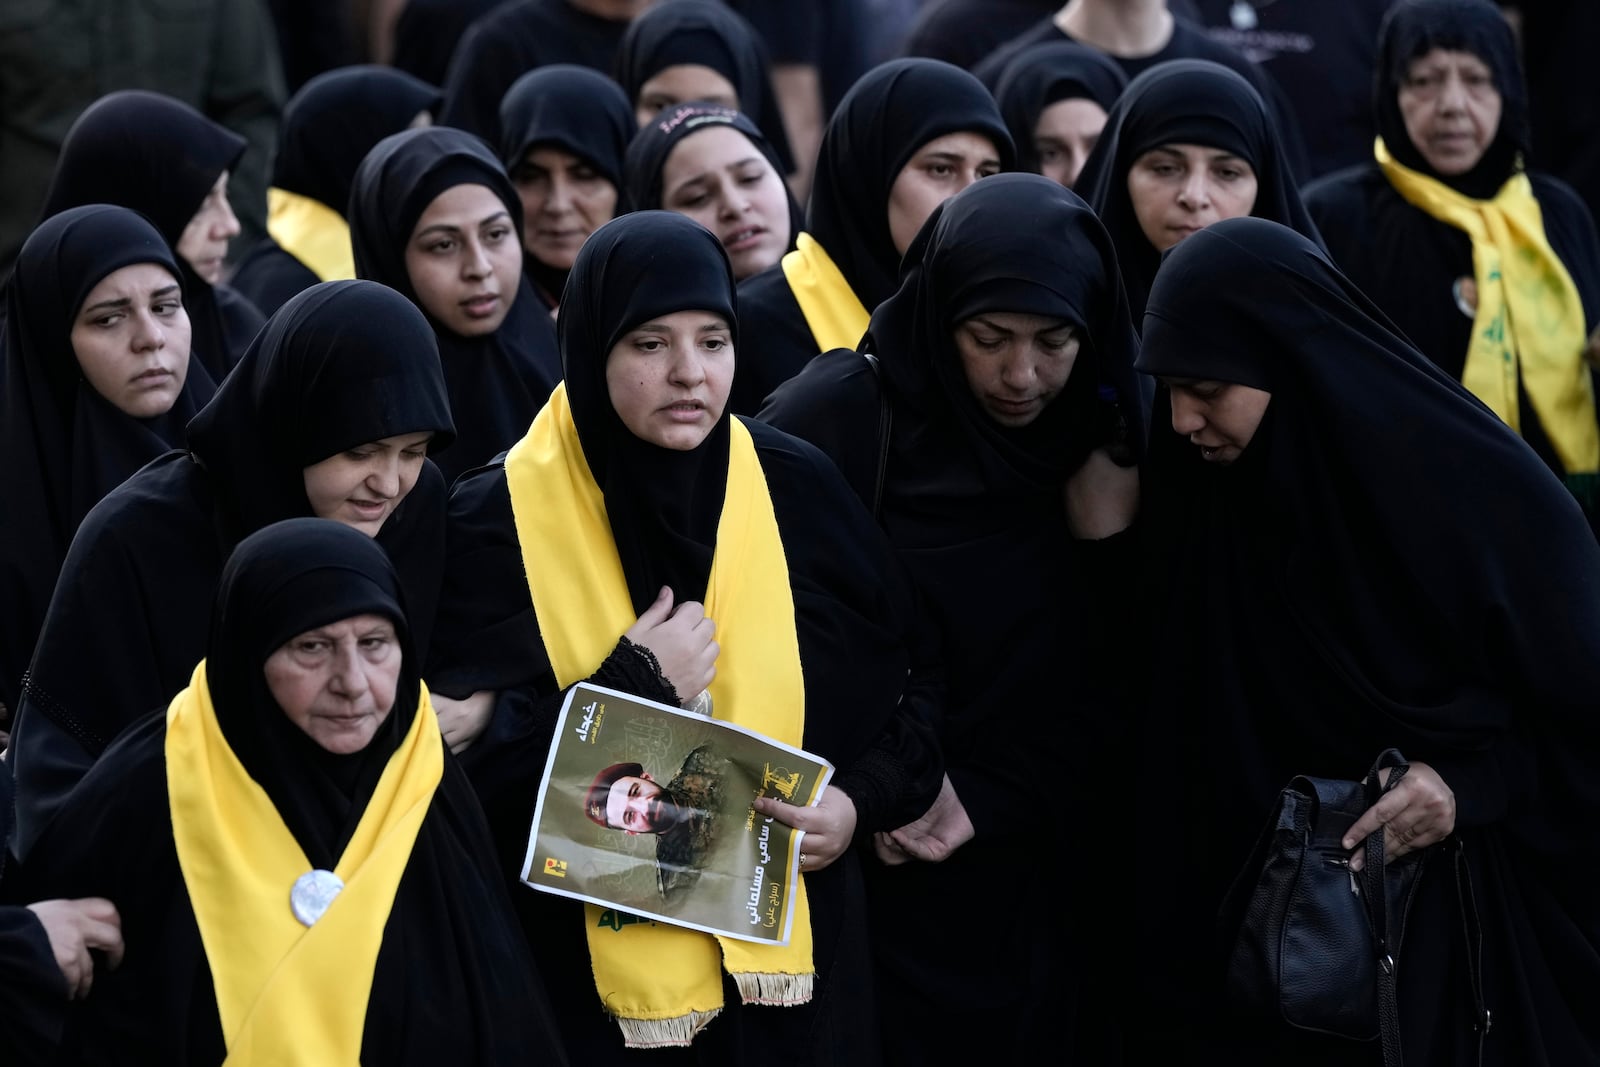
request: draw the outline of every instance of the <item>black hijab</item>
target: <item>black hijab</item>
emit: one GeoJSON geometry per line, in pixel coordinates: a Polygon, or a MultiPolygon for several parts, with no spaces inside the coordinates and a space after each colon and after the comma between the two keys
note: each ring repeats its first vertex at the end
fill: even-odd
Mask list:
{"type": "Polygon", "coordinates": [[[415,717],[420,690],[418,661],[410,638],[399,580],[385,552],[370,538],[343,523],[318,518],[296,518],[268,525],[241,541],[225,565],[217,590],[206,654],[208,683],[220,730],[249,776],[262,787],[314,867],[331,870],[336,865],[390,756],[396,751],[415,717]],[[362,751],[342,755],[329,752],[288,719],[271,694],[262,669],[267,659],[291,638],[324,625],[368,613],[393,622],[403,660],[391,712],[362,751]]]}
{"type": "Polygon", "coordinates": [[[765,43],[747,21],[725,4],[714,0],[675,0],[650,7],[630,24],[622,39],[616,58],[616,79],[625,92],[631,109],[637,106],[643,85],[663,70],[673,66],[693,64],[708,67],[722,75],[736,89],[738,110],[752,118],[771,146],[780,176],[794,171],[794,162],[777,99],[771,83],[765,43]]]}
{"type": "Polygon", "coordinates": [[[443,98],[440,89],[393,68],[375,65],[356,65],[329,71],[312,78],[289,100],[282,117],[273,174],[273,186],[311,198],[344,216],[349,204],[352,184],[361,161],[381,139],[407,128],[418,112],[436,110],[443,98]]]}
{"type": "Polygon", "coordinates": [[[0,658],[0,701],[15,709],[20,677],[28,662],[68,545],[88,510],[148,460],[183,443],[183,427],[216,388],[198,361],[190,360],[184,387],[167,413],[146,419],[125,415],[84,379],[70,337],[84,299],[100,281],[125,266],[148,263],[163,267],[176,282],[183,277],[175,258],[160,234],[143,218],[125,208],[95,205],[63,211],[40,224],[21,249],[7,292],[3,378],[0,388],[0,503],[0,581],[5,591],[0,658]]]}
{"type": "Polygon", "coordinates": [[[901,288],[873,313],[862,349],[880,355],[883,380],[895,410],[883,518],[897,546],[914,547],[921,539],[943,543],[978,536],[1014,520],[1014,505],[1059,508],[1061,486],[1094,447],[1105,443],[1101,404],[1122,410],[1138,447],[1146,402],[1132,366],[1137,346],[1111,243],[1104,228],[1078,195],[1037,174],[1007,174],[979,181],[937,208],[907,252],[901,288]],[[985,312],[1026,312],[1071,321],[1081,332],[1081,346],[1066,386],[1033,423],[1023,428],[1004,428],[985,414],[968,385],[953,335],[959,322],[985,312]]]}
{"type": "MultiPolygon", "coordinates": [[[[175,251],[183,233],[223,171],[236,169],[248,142],[180,101],[148,91],[123,90],[101,97],[78,117],[64,139],[43,212],[44,219],[72,207],[96,203],[114,204],[136,210],[150,220],[175,251]]],[[[178,263],[193,334],[193,351],[214,381],[221,382],[242,351],[243,338],[231,333],[216,292],[180,255],[178,263]]]]}
{"type": "Polygon", "coordinates": [[[732,271],[718,238],[693,220],[671,212],[645,211],[623,216],[599,228],[580,249],[563,298],[558,333],[572,415],[587,463],[604,496],[611,529],[636,611],[644,612],[664,585],[672,588],[677,601],[704,600],[726,485],[731,417],[726,409],[701,444],[688,453],[664,449],[635,437],[613,408],[604,372],[610,351],[628,331],[656,316],[687,310],[714,312],[727,320],[737,351],[738,329],[732,271]]]}
{"type": "Polygon", "coordinates": [[[895,290],[900,260],[889,229],[887,206],[892,186],[907,163],[926,143],[951,133],[972,132],[992,141],[1005,171],[1013,168],[1014,145],[992,97],[976,78],[955,66],[934,60],[911,58],[884,63],[865,74],[844,97],[824,132],[806,216],[806,230],[826,251],[869,313],[895,290]]]}
{"type": "MultiPolygon", "coordinates": [[[[640,130],[628,147],[624,169],[624,186],[629,207],[638,210],[663,209],[664,165],[674,149],[689,136],[711,126],[728,126],[743,134],[781,177],[785,170],[772,147],[749,117],[740,111],[705,102],[687,102],[668,109],[640,130]]],[[[785,182],[785,191],[789,205],[789,236],[786,250],[793,250],[796,239],[805,225],[801,209],[785,182]]]]}
{"type": "MultiPolygon", "coordinates": [[[[460,184],[481,184],[495,193],[506,207],[520,248],[522,228],[522,205],[503,168],[484,142],[472,134],[442,126],[397,133],[379,143],[362,163],[355,180],[348,214],[357,275],[386,284],[421,307],[405,264],[405,251],[418,220],[435,197],[460,184]]],[[[521,438],[561,376],[549,317],[524,275],[504,322],[492,335],[465,338],[427,317],[435,333],[453,410],[459,416],[457,445],[441,468],[448,480],[489,460],[521,438]]]]}
{"type": "Polygon", "coordinates": [[[1531,140],[1527,92],[1512,30],[1499,9],[1485,0],[1408,0],[1391,8],[1380,29],[1374,95],[1378,131],[1393,157],[1404,166],[1438,180],[1469,197],[1489,200],[1520,166],[1520,157],[1528,152],[1531,140]],[[1502,102],[1501,120],[1494,139],[1476,165],[1461,176],[1443,176],[1434,171],[1408,136],[1398,104],[1399,91],[1412,61],[1435,49],[1469,52],[1489,66],[1502,102]]]}
{"type": "MultiPolygon", "coordinates": [[[[1528,446],[1403,337],[1311,240],[1265,220],[1235,218],[1195,234],[1169,253],[1150,296],[1138,366],[1147,373],[1245,384],[1272,393],[1266,415],[1239,459],[1228,467],[1187,472],[1195,506],[1170,510],[1172,528],[1152,531],[1166,550],[1156,576],[1169,607],[1153,653],[1164,667],[1153,680],[1151,774],[1180,773],[1193,803],[1186,897],[1203,915],[1163,952],[1210,951],[1204,924],[1255,837],[1277,791],[1294,773],[1356,778],[1387,745],[1432,766],[1456,794],[1456,833],[1468,836],[1489,950],[1500,962],[1486,970],[1497,1028],[1528,1062],[1570,1062],[1576,1053],[1532,1054],[1538,1043],[1559,1050],[1577,1030],[1557,990],[1593,986],[1599,971],[1592,826],[1600,799],[1592,769],[1600,739],[1592,713],[1600,679],[1600,552],[1577,505],[1528,446]]],[[[1439,902],[1406,935],[1439,958],[1411,954],[1408,969],[1436,998],[1461,929],[1448,879],[1438,879],[1439,902]]],[[[1440,1030],[1436,1012],[1413,1012],[1418,1031],[1440,1030]]],[[[1464,988],[1444,999],[1440,1014],[1470,1004],[1464,988]]]]}
{"type": "MultiPolygon", "coordinates": [[[[618,194],[617,211],[623,210],[623,159],[637,127],[632,106],[613,79],[586,67],[569,64],[555,64],[524,73],[509,89],[500,106],[500,155],[507,173],[514,174],[529,150],[545,143],[580,158],[613,185],[618,194]]],[[[547,297],[547,304],[558,301],[569,271],[551,267],[529,254],[524,256],[525,270],[547,297]]]]}
{"type": "Polygon", "coordinates": [[[995,98],[1016,146],[1018,169],[1038,173],[1040,166],[1035,147],[1035,131],[1041,113],[1049,106],[1062,100],[1081,98],[1091,100],[1108,113],[1129,82],[1122,69],[1103,52],[1069,41],[1032,46],[1020,52],[1006,66],[996,87],[995,98]]]}
{"type": "Polygon", "coordinates": [[[1128,192],[1127,177],[1134,163],[1144,153],[1163,144],[1188,143],[1223,149],[1250,163],[1259,185],[1251,215],[1287,225],[1321,243],[1315,227],[1302,203],[1282,149],[1273,118],[1259,94],[1241,75],[1210,61],[1185,59],[1163,63],[1135,77],[1112,109],[1106,125],[1077,182],[1077,187],[1102,218],[1116,245],[1131,306],[1139,316],[1162,258],[1141,229],[1128,192]]]}

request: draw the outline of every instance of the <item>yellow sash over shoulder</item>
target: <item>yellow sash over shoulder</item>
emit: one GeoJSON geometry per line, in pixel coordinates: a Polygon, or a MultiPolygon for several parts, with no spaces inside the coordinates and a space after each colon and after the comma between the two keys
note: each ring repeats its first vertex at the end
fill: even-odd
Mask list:
{"type": "Polygon", "coordinates": [[[268,233],[279,245],[315,273],[321,281],[353,280],[356,276],[348,224],[341,214],[314,199],[274,187],[268,190],[268,233]]]}
{"type": "Polygon", "coordinates": [[[1461,383],[1520,434],[1519,381],[1568,476],[1600,472],[1600,437],[1592,379],[1583,355],[1588,334],[1581,300],[1573,279],[1546,239],[1540,207],[1527,176],[1519,172],[1509,179],[1491,201],[1471,198],[1394,160],[1380,137],[1375,146],[1376,161],[1391,184],[1404,199],[1440,221],[1465,232],[1471,240],[1478,302],[1461,383]]]}
{"type": "Polygon", "coordinates": [[[781,263],[786,278],[821,352],[839,348],[855,349],[866,332],[871,316],[826,251],[809,234],[801,233],[796,240],[796,250],[785,255],[781,263]]]}
{"type": "MultiPolygon", "coordinates": [[[[558,683],[564,688],[594,673],[636,617],[610,527],[603,496],[586,463],[563,384],[558,386],[524,438],[508,452],[505,469],[519,543],[540,631],[558,683]]],[[[765,478],[747,428],[733,419],[726,489],[705,603],[721,648],[711,692],[716,715],[793,745],[803,743],[804,695],[788,570],[765,478]]],[[[775,946],[725,939],[667,924],[635,923],[616,928],[600,922],[600,909],[586,904],[587,935],[597,989],[605,1008],[617,1018],[629,1047],[684,1045],[722,1009],[722,968],[733,975],[745,1003],[798,1004],[811,999],[814,977],[808,903],[801,878],[789,946],[775,946]]]]}
{"type": "Polygon", "coordinates": [[[304,926],[291,911],[291,889],[312,867],[269,798],[239,762],[216,721],[203,661],[168,709],[165,747],[169,800],[178,859],[208,959],[230,1065],[350,1067],[358,1065],[375,962],[397,887],[443,772],[440,729],[424,688],[413,724],[385,768],[335,871],[345,886],[314,925],[304,926]]]}

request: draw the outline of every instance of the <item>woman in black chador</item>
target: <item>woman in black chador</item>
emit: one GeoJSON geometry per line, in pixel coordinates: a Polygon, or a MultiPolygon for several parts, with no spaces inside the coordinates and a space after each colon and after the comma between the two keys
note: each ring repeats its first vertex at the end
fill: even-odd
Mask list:
{"type": "Polygon", "coordinates": [[[1593,830],[1600,813],[1600,730],[1594,713],[1600,688],[1600,552],[1577,505],[1530,448],[1399,333],[1379,309],[1306,238],[1260,219],[1218,222],[1170,253],[1150,294],[1138,366],[1170,386],[1170,410],[1158,411],[1204,458],[1151,488],[1185,493],[1185,507],[1160,508],[1152,568],[1151,690],[1131,817],[1143,828],[1162,827],[1163,846],[1138,874],[1143,1018],[1136,1038],[1169,1041],[1162,1053],[1193,1055],[1197,1043],[1235,1062],[1377,1064],[1377,1047],[1231,1017],[1220,1002],[1226,950],[1214,940],[1219,904],[1284,786],[1296,774],[1356,780],[1388,746],[1412,760],[1408,777],[1352,829],[1352,839],[1384,822],[1388,855],[1430,849],[1398,957],[1399,1015],[1407,1064],[1479,1064],[1475,972],[1492,1022],[1480,1062],[1525,1065],[1597,1064],[1600,1044],[1583,991],[1600,988],[1600,853],[1593,830]],[[1482,927],[1481,966],[1469,956],[1462,915],[1475,910],[1482,927]]]}
{"type": "MultiPolygon", "coordinates": [[[[1034,851],[1055,815],[1093,806],[1106,767],[1096,755],[1115,745],[1114,725],[1125,720],[1117,662],[1126,652],[1135,544],[1123,532],[1138,503],[1136,460],[1146,401],[1132,368],[1136,345],[1109,237],[1082,199],[1043,176],[1015,174],[985,179],[938,207],[908,252],[902,286],[874,314],[860,353],[844,350],[824,354],[773,394],[760,417],[819,445],[836,462],[879,521],[915,581],[939,641],[945,684],[936,721],[948,772],[938,804],[926,816],[876,841],[881,864],[868,868],[873,940],[889,1061],[908,1064],[990,1055],[1014,1063],[1051,1043],[1095,1060],[1103,1009],[1076,1019],[1079,981],[1096,966],[1106,978],[1085,992],[1106,992],[1111,972],[1088,945],[1100,931],[1080,916],[1108,914],[1093,879],[1071,876],[1050,882],[1052,920],[1042,926],[1018,917],[997,894],[996,876],[1022,878],[1024,895],[1043,891],[1016,857],[1034,851]],[[1120,447],[1121,468],[1106,451],[1120,447]],[[1004,1016],[999,1032],[984,1021],[1004,1016]]],[[[1087,826],[1057,838],[1068,870],[1100,837],[1087,826]]]]}
{"type": "Polygon", "coordinates": [[[493,718],[463,758],[494,822],[508,877],[521,868],[528,823],[565,688],[585,679],[667,703],[708,706],[711,714],[824,756],[837,770],[815,809],[757,800],[756,812],[804,828],[804,896],[788,947],[755,946],[663,924],[612,925],[568,899],[523,892],[518,901],[527,930],[536,934],[569,1057],[584,1064],[679,1063],[743,1065],[777,1054],[795,1064],[877,1063],[880,1059],[858,854],[851,844],[916,818],[937,796],[941,765],[920,728],[929,679],[903,638],[912,611],[888,547],[827,459],[800,440],[726,412],[739,336],[731,268],[716,237],[680,214],[651,211],[622,216],[595,232],[572,269],[559,321],[566,380],[505,459],[458,482],[451,501],[450,560],[430,682],[451,695],[495,693],[493,718]]]}
{"type": "Polygon", "coordinates": [[[24,244],[9,284],[0,398],[0,528],[0,676],[0,704],[16,709],[19,687],[71,539],[90,508],[146,462],[183,442],[184,425],[213,394],[215,385],[190,352],[191,324],[184,307],[182,272],[165,241],[145,219],[122,207],[95,205],[64,211],[43,223],[24,244]]]}
{"type": "Polygon", "coordinates": [[[448,444],[454,433],[436,348],[425,320],[402,296],[372,282],[322,282],[294,298],[276,314],[217,393],[187,427],[188,451],[171,451],[141,469],[89,511],[70,547],[33,656],[8,759],[17,782],[18,855],[25,854],[66,794],[118,733],[136,718],[171,701],[204,651],[206,610],[227,556],[246,535],[280,519],[311,515],[340,520],[376,538],[392,558],[408,596],[410,628],[420,654],[425,654],[442,575],[445,483],[427,454],[448,444]]]}
{"type": "Polygon", "coordinates": [[[1590,213],[1569,186],[1532,168],[1527,94],[1511,30],[1498,7],[1482,0],[1418,0],[1393,7],[1380,32],[1374,105],[1379,136],[1375,160],[1328,176],[1307,189],[1306,201],[1340,270],[1370,295],[1419,350],[1460,382],[1520,434],[1566,483],[1600,529],[1600,418],[1593,371],[1600,318],[1600,245],[1590,213]]]}
{"type": "Polygon", "coordinates": [[[459,436],[441,468],[448,481],[496,456],[520,437],[561,377],[553,326],[523,271],[522,204],[498,159],[478,137],[455,129],[437,127],[403,132],[382,140],[361,164],[354,181],[349,216],[357,275],[385,284],[408,297],[425,314],[435,333],[459,436]]]}
{"type": "Polygon", "coordinates": [[[242,540],[220,576],[198,667],[164,713],[149,715],[123,735],[84,780],[35,849],[25,873],[39,893],[106,896],[120,911],[126,951],[118,968],[96,975],[90,994],[68,1017],[58,1061],[89,1065],[137,1061],[196,1067],[238,1062],[423,1065],[563,1062],[544,995],[497,868],[481,809],[458,765],[444,749],[410,636],[401,581],[381,547],[345,524],[305,517],[274,524],[242,540]]]}

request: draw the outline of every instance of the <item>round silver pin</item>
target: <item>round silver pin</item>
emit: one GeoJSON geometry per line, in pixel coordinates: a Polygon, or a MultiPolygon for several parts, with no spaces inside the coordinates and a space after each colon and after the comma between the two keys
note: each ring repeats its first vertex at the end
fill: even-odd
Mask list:
{"type": "Polygon", "coordinates": [[[296,919],[309,928],[323,916],[344,887],[343,881],[333,872],[322,869],[314,869],[298,877],[292,888],[290,896],[291,909],[296,919]]]}

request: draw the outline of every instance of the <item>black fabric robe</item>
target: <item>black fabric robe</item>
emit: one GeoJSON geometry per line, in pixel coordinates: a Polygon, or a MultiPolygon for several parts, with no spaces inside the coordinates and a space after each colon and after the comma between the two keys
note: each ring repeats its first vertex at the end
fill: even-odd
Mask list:
{"type": "MultiPolygon", "coordinates": [[[[869,314],[896,286],[900,258],[889,230],[887,207],[892,187],[905,165],[926,143],[951,133],[971,131],[993,143],[1004,171],[1013,168],[1013,142],[990,94],[971,75],[949,64],[929,59],[902,59],[879,65],[857,82],[831,117],[822,140],[806,215],[806,232],[822,246],[869,314]]],[[[740,286],[742,380],[737,380],[731,408],[740,413],[754,412],[772,388],[796,374],[820,350],[779,266],[745,280],[740,286]]]]}
{"type": "MultiPolygon", "coordinates": [[[[303,468],[347,449],[390,436],[432,430],[434,447],[446,446],[453,431],[437,354],[425,321],[404,298],[371,282],[322,283],[285,304],[208,406],[189,424],[187,452],[171,452],[150,463],[90,510],[71,546],[26,679],[9,761],[17,783],[18,853],[24,857],[67,792],[119,732],[147,712],[167,706],[204,653],[208,608],[224,563],[239,540],[273,521],[309,514],[303,468]]],[[[392,557],[406,591],[414,642],[425,655],[441,580],[445,485],[432,461],[425,461],[417,483],[384,524],[376,539],[392,557]]]]}
{"type": "MultiPolygon", "coordinates": [[[[526,73],[514,82],[500,105],[500,156],[508,174],[515,180],[518,169],[530,149],[547,144],[580,158],[613,185],[618,197],[616,212],[625,210],[622,191],[624,154],[638,129],[632,106],[623,92],[611,78],[592,69],[571,64],[552,64],[526,73]]],[[[558,306],[568,271],[542,263],[531,252],[524,256],[525,271],[548,308],[558,306]]]]}
{"type": "Polygon", "coordinates": [[[777,157],[779,174],[788,175],[795,167],[777,96],[772,87],[766,48],[754,28],[722,0],[678,0],[649,8],[630,24],[620,43],[615,62],[615,74],[632,107],[637,107],[642,86],[663,70],[674,65],[693,64],[708,67],[726,78],[737,93],[736,108],[753,119],[777,157]]]}
{"type": "MultiPolygon", "coordinates": [[[[385,554],[360,532],[325,520],[301,519],[271,526],[243,541],[220,577],[205,653],[217,725],[247,773],[261,786],[314,867],[335,867],[385,768],[415,719],[420,691],[418,665],[406,629],[401,583],[385,554]],[[362,614],[381,614],[393,620],[404,659],[392,711],[364,750],[347,755],[330,754],[288,720],[268,691],[261,665],[285,640],[318,626],[362,614]]],[[[166,765],[166,716],[149,716],[125,734],[81,783],[30,857],[26,880],[33,892],[55,896],[105,896],[120,908],[126,953],[118,970],[96,975],[91,996],[73,1008],[56,1062],[89,1065],[146,1061],[177,1065],[220,1065],[226,1056],[208,959],[178,860],[166,779],[189,769],[166,765]]],[[[443,772],[397,887],[375,963],[361,1049],[363,1064],[563,1062],[546,1000],[499,875],[480,807],[453,757],[445,752],[443,772]]]]}
{"type": "MultiPolygon", "coordinates": [[[[435,197],[458,184],[482,184],[503,201],[519,240],[522,232],[522,204],[498,159],[480,139],[459,130],[433,127],[402,132],[385,139],[365,158],[354,180],[349,215],[357,274],[393,288],[421,307],[405,264],[405,251],[418,220],[435,197]]],[[[561,377],[553,325],[524,274],[501,326],[492,334],[472,338],[460,336],[424,314],[436,337],[458,435],[450,453],[439,461],[448,483],[467,470],[487,462],[520,438],[561,377]]]]}
{"type": "MultiPolygon", "coordinates": [[[[1460,0],[1410,5],[1387,18],[1380,40],[1375,108],[1379,133],[1394,158],[1407,167],[1442,182],[1466,196],[1488,199],[1522,166],[1530,148],[1527,95],[1511,34],[1494,6],[1460,0]],[[1490,67],[1502,100],[1501,124],[1481,161],[1467,174],[1449,178],[1434,171],[1411,142],[1397,108],[1400,81],[1411,61],[1435,47],[1468,51],[1490,67]]],[[[1374,161],[1331,174],[1306,188],[1306,203],[1340,269],[1374,299],[1413,344],[1458,380],[1464,368],[1474,320],[1457,297],[1458,281],[1475,277],[1471,241],[1467,234],[1404,200],[1374,161]]],[[[1566,184],[1540,172],[1527,172],[1550,245],[1576,284],[1589,332],[1600,326],[1600,238],[1588,209],[1566,184]]],[[[1524,391],[1520,398],[1520,421],[1524,438],[1556,473],[1565,473],[1524,391]]],[[[1592,519],[1600,529],[1600,512],[1592,519]]]]}
{"type": "MultiPolygon", "coordinates": [[[[934,678],[907,638],[911,602],[888,548],[827,459],[809,445],[758,423],[747,423],[772,499],[791,580],[806,704],[803,746],[835,763],[834,783],[857,805],[857,835],[898,825],[924,811],[937,791],[942,766],[922,719],[934,678]]],[[[689,307],[732,314],[732,275],[717,240],[691,220],[666,212],[641,212],[611,222],[589,239],[575,264],[560,323],[573,412],[586,460],[600,485],[633,600],[648,603],[665,583],[682,599],[703,598],[727,474],[728,414],[693,452],[669,452],[632,437],[611,407],[604,379],[604,358],[617,338],[648,317],[689,307]]],[[[516,876],[562,696],[543,648],[517,536],[504,468],[495,464],[460,481],[452,494],[446,591],[429,678],[439,692],[461,695],[487,689],[499,693],[491,728],[466,751],[464,763],[489,812],[508,877],[516,876]]],[[[725,980],[725,1008],[687,1050],[624,1050],[618,1025],[601,1010],[589,973],[581,912],[575,901],[530,891],[516,897],[525,928],[546,950],[541,957],[570,1058],[585,1064],[679,1063],[736,1064],[755,1062],[779,1047],[794,1063],[877,1063],[878,1049],[859,860],[849,851],[826,870],[806,874],[818,977],[816,995],[808,1005],[780,1009],[742,1005],[730,979],[725,980]]],[[[620,649],[596,667],[595,681],[655,699],[673,699],[655,672],[637,672],[637,654],[620,649]]]]}
{"type": "MultiPolygon", "coordinates": [[[[173,250],[223,170],[235,171],[247,145],[244,139],[177,100],[143,90],[123,90],[103,96],[80,115],[65,138],[41,217],[47,218],[69,208],[104,202],[132,209],[148,217],[173,250]]],[[[221,382],[265,320],[257,308],[225,284],[210,285],[179,256],[186,305],[193,331],[193,351],[214,381],[221,382]]]]}
{"type": "MultiPolygon", "coordinates": [[[[1139,956],[1145,988],[1136,992],[1149,1056],[1209,1051],[1238,1062],[1377,1063],[1376,1048],[1232,1019],[1221,1000],[1226,941],[1217,941],[1217,909],[1283,787],[1294,774],[1358,779],[1386,746],[1432,767],[1456,796],[1455,838],[1463,845],[1483,931],[1485,1002],[1494,1015],[1484,1063],[1540,1065],[1600,1062],[1600,1036],[1578,990],[1600,986],[1600,904],[1592,890],[1600,865],[1592,827],[1600,810],[1600,729],[1593,714],[1600,687],[1600,553],[1577,505],[1526,444],[1395,331],[1382,312],[1303,237],[1259,219],[1225,220],[1191,237],[1170,254],[1148,303],[1139,368],[1153,374],[1245,384],[1272,394],[1265,416],[1237,462],[1159,483],[1182,497],[1153,532],[1149,697],[1139,758],[1137,825],[1165,818],[1167,848],[1142,853],[1139,956]]],[[[1407,1063],[1477,1064],[1458,896],[1446,840],[1426,869],[1399,955],[1400,1017],[1407,1063]]]]}
{"type": "Polygon", "coordinates": [[[60,1037],[61,1027],[69,1006],[67,986],[42,923],[26,906],[17,866],[9,854],[13,822],[12,782],[5,768],[0,768],[0,1021],[0,1056],[12,1067],[24,1067],[47,1062],[60,1037]]]}
{"type": "MultiPolygon", "coordinates": [[[[311,78],[288,102],[281,123],[272,186],[312,199],[343,216],[349,203],[351,185],[362,158],[383,138],[407,128],[419,112],[437,110],[443,96],[438,88],[394,69],[374,64],[343,67],[311,78]]],[[[295,294],[323,280],[267,235],[240,260],[231,280],[232,287],[252,302],[263,314],[270,315],[295,294]]]]}
{"type": "Polygon", "coordinates": [[[1108,1039],[1079,996],[1105,992],[1085,979],[1112,954],[1100,928],[1113,902],[1105,887],[1079,875],[1078,858],[1103,846],[1100,833],[1078,827],[1065,878],[1050,882],[1051,920],[1041,930],[1030,908],[996,900],[993,875],[1004,870],[1030,884],[1041,815],[1090,809],[1109,780],[1103,753],[1117,751],[1126,713],[1124,672],[1135,559],[1131,533],[1098,543],[1074,541],[1066,525],[1062,487],[1092,448],[1112,442],[1121,410],[1124,442],[1136,458],[1148,400],[1132,366],[1137,347],[1109,236],[1080,197],[1042,176],[1017,174],[985,178],[938,208],[907,253],[903,286],[877,309],[861,349],[881,360],[876,376],[857,352],[828,352],[774,392],[760,417],[814,441],[848,474],[866,504],[881,494],[880,522],[913,579],[937,631],[946,684],[936,723],[949,777],[977,835],[943,862],[868,867],[873,941],[889,1062],[909,1064],[982,1056],[1022,1063],[1045,1046],[1101,1063],[1108,1039]],[[958,322],[985,312],[1025,312],[1076,323],[1082,342],[1066,386],[1028,427],[1009,430],[988,417],[972,395],[953,336],[958,322]],[[893,421],[885,444],[876,406],[886,401],[893,421]],[[876,476],[879,457],[885,456],[881,488],[861,475],[876,476]]]}
{"type": "Polygon", "coordinates": [[[85,380],[70,338],[80,310],[94,286],[123,267],[144,263],[163,267],[175,285],[183,274],[164,240],[145,219],[124,208],[96,205],[64,211],[43,223],[23,246],[9,284],[3,378],[0,382],[0,454],[7,459],[0,471],[0,604],[0,704],[16,709],[22,680],[72,536],[90,508],[146,462],[183,442],[183,427],[216,389],[203,367],[184,352],[169,352],[171,366],[188,366],[183,387],[168,412],[145,420],[125,415],[85,380]]]}

